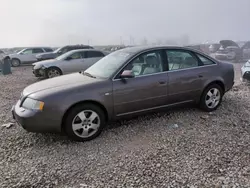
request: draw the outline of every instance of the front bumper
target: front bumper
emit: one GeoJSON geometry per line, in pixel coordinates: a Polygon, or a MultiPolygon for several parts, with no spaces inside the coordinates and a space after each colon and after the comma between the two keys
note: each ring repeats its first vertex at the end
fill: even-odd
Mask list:
{"type": "Polygon", "coordinates": [[[11,110],[13,118],[16,122],[26,130],[29,132],[61,132],[61,127],[59,122],[56,122],[52,120],[51,121],[46,117],[46,113],[45,115],[44,112],[32,110],[25,109],[20,106],[20,99],[12,108],[11,110]]]}
{"type": "Polygon", "coordinates": [[[33,74],[37,77],[45,77],[46,68],[35,69],[33,68],[32,70],[33,74]]]}

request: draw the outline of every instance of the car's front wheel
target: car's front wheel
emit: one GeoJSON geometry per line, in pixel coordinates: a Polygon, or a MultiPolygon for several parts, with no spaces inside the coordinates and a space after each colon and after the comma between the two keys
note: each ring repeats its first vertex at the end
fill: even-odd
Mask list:
{"type": "Polygon", "coordinates": [[[200,100],[200,107],[205,111],[210,112],[216,110],[221,103],[223,95],[223,91],[221,87],[217,84],[211,84],[204,90],[200,100]]]}
{"type": "Polygon", "coordinates": [[[15,58],[11,60],[11,63],[12,67],[16,67],[20,66],[21,63],[19,59],[15,59],[15,58]]]}
{"type": "Polygon", "coordinates": [[[106,123],[106,120],[105,115],[103,111],[99,106],[93,104],[85,103],[87,104],[78,105],[74,107],[70,111],[67,116],[66,119],[64,126],[66,133],[68,137],[76,141],[82,141],[80,142],[91,140],[99,136],[103,129],[106,123]]]}
{"type": "Polygon", "coordinates": [[[45,75],[46,78],[51,78],[56,77],[62,75],[62,71],[58,68],[56,67],[51,67],[47,69],[45,75]]]}

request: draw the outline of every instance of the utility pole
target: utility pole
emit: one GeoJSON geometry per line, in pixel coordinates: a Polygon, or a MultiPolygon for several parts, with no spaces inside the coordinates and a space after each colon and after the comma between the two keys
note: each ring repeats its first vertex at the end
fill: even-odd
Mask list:
{"type": "Polygon", "coordinates": [[[70,35],[68,35],[68,40],[69,46],[71,44],[70,37],[70,35]]]}
{"type": "Polygon", "coordinates": [[[123,39],[121,35],[120,38],[120,45],[123,45],[123,39]]]}

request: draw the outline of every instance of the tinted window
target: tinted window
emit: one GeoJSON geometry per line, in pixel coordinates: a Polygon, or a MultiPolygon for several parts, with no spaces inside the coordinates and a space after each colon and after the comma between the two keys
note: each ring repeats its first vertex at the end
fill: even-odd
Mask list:
{"type": "Polygon", "coordinates": [[[74,53],[68,57],[71,57],[73,59],[81,59],[82,57],[81,53],[82,54],[81,52],[76,52],[74,53]]]}
{"type": "Polygon", "coordinates": [[[154,52],[146,53],[139,56],[128,64],[123,70],[132,70],[135,76],[137,76],[151,74],[162,72],[163,72],[164,68],[163,69],[163,64],[160,53],[157,51],[154,52]]]}
{"type": "Polygon", "coordinates": [[[203,64],[204,65],[209,65],[216,64],[214,62],[207,58],[199,54],[196,54],[203,64]]]}
{"type": "Polygon", "coordinates": [[[188,68],[197,67],[199,66],[198,61],[192,54],[186,51],[176,50],[167,50],[166,52],[167,54],[169,70],[187,69],[188,68]]]}
{"type": "Polygon", "coordinates": [[[27,55],[28,54],[32,54],[33,50],[32,52],[32,49],[27,49],[25,50],[21,53],[27,55]]]}
{"type": "Polygon", "coordinates": [[[54,51],[50,48],[45,48],[43,49],[47,52],[51,52],[54,51]]]}
{"type": "Polygon", "coordinates": [[[40,48],[35,48],[34,50],[33,48],[33,53],[43,53],[44,51],[40,48]]]}
{"type": "Polygon", "coordinates": [[[88,51],[87,54],[87,58],[91,58],[100,57],[104,57],[104,54],[100,52],[96,51],[88,51]]]}

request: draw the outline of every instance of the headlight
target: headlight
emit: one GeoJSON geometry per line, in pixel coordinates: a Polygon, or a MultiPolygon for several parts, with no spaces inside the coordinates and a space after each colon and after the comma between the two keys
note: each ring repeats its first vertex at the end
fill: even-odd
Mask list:
{"type": "Polygon", "coordinates": [[[22,107],[27,109],[36,110],[40,110],[42,111],[44,106],[44,102],[29,98],[26,98],[22,104],[22,107]]]}
{"type": "Polygon", "coordinates": [[[44,65],[40,64],[38,64],[34,66],[34,69],[44,69],[45,68],[44,65]]]}

